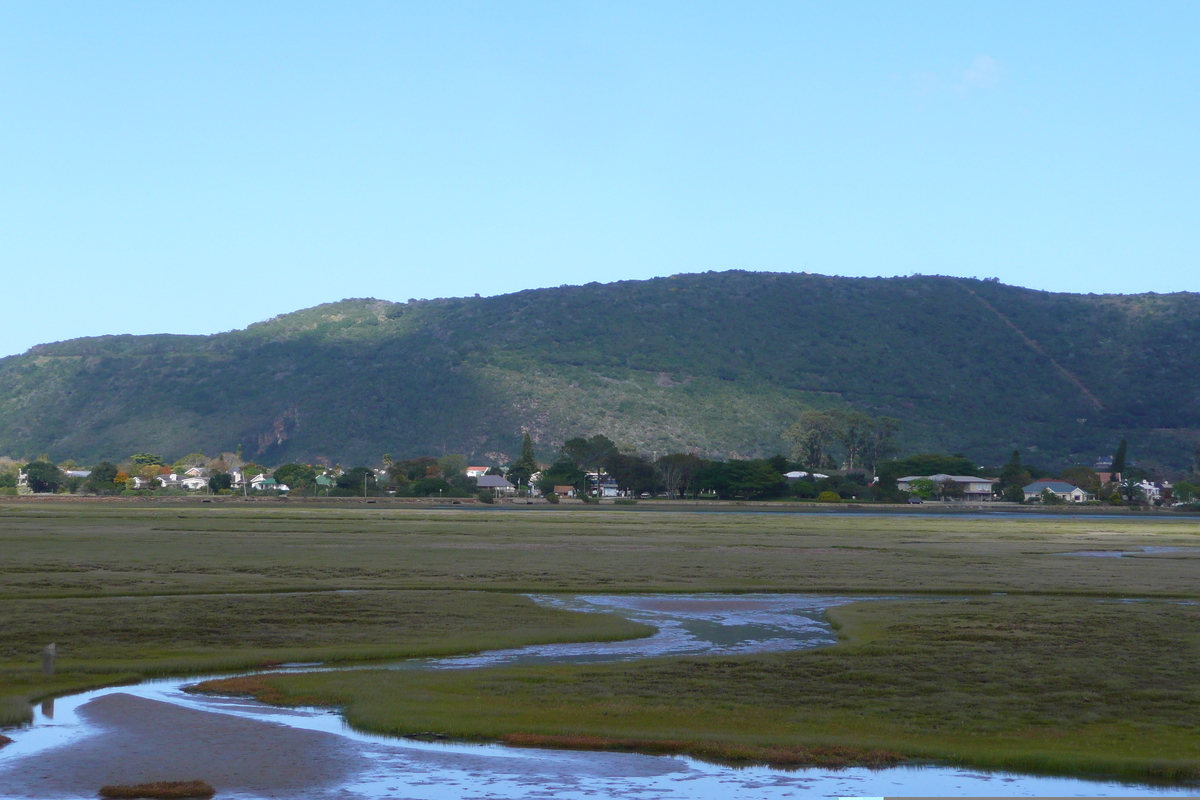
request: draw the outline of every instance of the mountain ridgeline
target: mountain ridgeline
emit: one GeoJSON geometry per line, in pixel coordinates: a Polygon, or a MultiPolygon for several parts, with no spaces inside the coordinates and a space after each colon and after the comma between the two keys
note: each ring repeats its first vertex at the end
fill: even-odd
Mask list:
{"type": "Polygon", "coordinates": [[[603,433],[620,444],[649,454],[682,451],[723,458],[765,456],[787,449],[779,434],[805,409],[850,408],[903,420],[899,442],[905,451],[961,452],[982,463],[1001,464],[1015,448],[1046,465],[1089,461],[1128,437],[1132,457],[1177,468],[1189,464],[1200,438],[1200,295],[1083,295],[1040,292],[984,281],[937,277],[866,279],[735,271],[519,292],[502,296],[393,303],[372,299],[344,300],[288,314],[236,331],[206,336],[102,336],[45,344],[0,361],[0,453],[95,461],[147,450],[173,455],[241,448],[257,461],[377,462],[385,451],[397,457],[462,451],[477,461],[510,461],[527,429],[545,458],[572,435],[603,433]]]}

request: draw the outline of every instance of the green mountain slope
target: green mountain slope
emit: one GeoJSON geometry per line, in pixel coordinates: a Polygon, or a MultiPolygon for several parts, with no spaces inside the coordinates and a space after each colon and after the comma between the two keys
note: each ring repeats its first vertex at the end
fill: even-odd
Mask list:
{"type": "Polygon", "coordinates": [[[393,303],[370,299],[327,304],[213,336],[103,336],[42,345],[0,362],[0,452],[92,459],[149,449],[172,455],[236,447],[268,463],[298,458],[348,462],[425,453],[466,452],[482,460],[513,455],[526,428],[547,456],[567,436],[598,431],[641,451],[691,450],[720,457],[768,454],[784,449],[779,433],[805,408],[846,406],[902,418],[907,449],[963,452],[986,463],[999,463],[1017,446],[1047,464],[1107,454],[1123,435],[1141,458],[1182,466],[1200,440],[1200,295],[1083,295],[1044,293],[988,282],[938,277],[856,279],[797,274],[729,272],[529,291],[496,297],[393,303]]]}

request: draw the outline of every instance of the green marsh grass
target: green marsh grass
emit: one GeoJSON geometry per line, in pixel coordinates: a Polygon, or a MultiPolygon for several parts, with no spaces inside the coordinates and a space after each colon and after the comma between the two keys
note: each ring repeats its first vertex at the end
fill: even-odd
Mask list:
{"type": "Polygon", "coordinates": [[[12,724],[29,718],[29,704],[50,696],[153,676],[235,671],[294,661],[348,662],[447,655],[546,643],[624,639],[651,634],[653,629],[610,615],[584,615],[547,608],[519,595],[466,591],[453,592],[416,590],[297,594],[22,599],[5,601],[0,618],[0,722],[12,724]],[[44,677],[35,664],[39,642],[57,644],[57,675],[44,677]]]}
{"type": "Polygon", "coordinates": [[[1200,546],[1200,522],[1191,518],[971,518],[909,515],[741,514],[654,511],[648,506],[621,508],[444,510],[208,506],[171,508],[47,503],[9,507],[0,518],[0,598],[225,593],[357,589],[475,589],[516,592],[674,591],[1023,592],[1200,596],[1200,550],[1101,559],[1058,556],[1059,552],[1084,549],[1132,549],[1142,545],[1200,546]]]}
{"type": "MultiPolygon", "coordinates": [[[[1038,772],[1116,774],[1150,780],[1200,779],[1200,613],[1196,606],[1167,602],[1122,603],[1076,598],[1009,597],[956,600],[865,602],[834,610],[846,639],[835,647],[797,653],[736,657],[691,658],[596,666],[515,667],[423,673],[350,672],[265,676],[253,693],[275,703],[302,702],[341,705],[349,722],[366,730],[397,734],[427,731],[473,740],[522,736],[567,741],[577,737],[641,744],[646,751],[670,749],[670,742],[704,742],[735,753],[738,748],[852,748],[858,752],[894,751],[908,758],[1038,772]]],[[[216,682],[205,688],[218,692],[232,687],[216,682]]]]}
{"type": "Polygon", "coordinates": [[[519,592],[792,592],[975,596],[982,600],[856,605],[834,613],[848,641],[822,652],[737,659],[699,659],[594,667],[515,668],[436,675],[379,672],[287,677],[286,691],[344,700],[354,724],[385,731],[442,730],[464,736],[606,737],[628,741],[704,742],[731,747],[854,747],[1014,768],[1171,775],[1195,769],[1195,618],[1164,598],[1200,598],[1200,523],[1190,517],[1061,518],[821,514],[721,514],[604,507],[485,511],[268,505],[0,504],[0,721],[18,721],[36,699],[150,675],[234,671],[278,661],[379,659],[638,635],[641,631],[608,615],[576,615],[538,607],[519,592]],[[1148,544],[1182,549],[1116,558],[1063,556],[1079,550],[1135,550],[1148,544]],[[37,652],[51,640],[59,646],[59,674],[47,679],[37,671],[37,652]],[[1150,604],[1113,604],[1096,598],[1157,598],[1150,604]]]}

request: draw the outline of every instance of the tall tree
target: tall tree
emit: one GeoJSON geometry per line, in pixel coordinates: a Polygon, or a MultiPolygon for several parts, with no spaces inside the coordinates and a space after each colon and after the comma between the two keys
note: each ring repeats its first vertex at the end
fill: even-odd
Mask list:
{"type": "Polygon", "coordinates": [[[1019,450],[1014,449],[1007,464],[1003,466],[999,474],[1000,483],[996,487],[997,492],[1006,500],[1013,502],[1022,502],[1025,498],[1023,487],[1029,484],[1033,479],[1032,473],[1022,463],[1019,450]]]}
{"type": "Polygon", "coordinates": [[[365,466],[358,466],[341,474],[336,480],[337,488],[359,496],[363,496],[376,489],[376,477],[373,470],[365,466]]]}
{"type": "Polygon", "coordinates": [[[834,438],[835,418],[828,412],[810,410],[801,413],[798,420],[784,432],[783,437],[793,444],[792,457],[811,471],[822,469],[829,453],[829,448],[834,438]]]}
{"type": "Polygon", "coordinates": [[[1126,471],[1127,440],[1122,437],[1113,458],[1112,469],[1114,480],[1120,480],[1120,475],[1126,471]]]}
{"type": "Polygon", "coordinates": [[[669,497],[674,498],[677,494],[688,495],[694,483],[697,473],[709,463],[702,458],[694,454],[674,453],[660,457],[656,463],[669,497]]]}
{"type": "Polygon", "coordinates": [[[508,470],[508,480],[515,485],[527,484],[531,476],[540,469],[536,459],[530,434],[526,432],[522,442],[520,455],[508,470]]]}
{"type": "Polygon", "coordinates": [[[210,491],[214,494],[218,494],[220,491],[232,489],[233,476],[226,472],[216,472],[210,476],[208,484],[210,491]]]}
{"type": "Polygon", "coordinates": [[[63,482],[63,473],[54,464],[44,460],[37,460],[27,464],[24,469],[27,485],[34,493],[51,493],[57,491],[63,482]]]}
{"type": "Polygon", "coordinates": [[[287,463],[276,468],[273,476],[278,484],[286,485],[298,495],[314,485],[316,478],[316,470],[310,466],[297,463],[287,463]]]}
{"type": "Polygon", "coordinates": [[[856,411],[836,411],[830,413],[833,423],[831,432],[832,438],[842,446],[844,454],[844,468],[852,470],[860,465],[860,456],[867,446],[873,426],[873,420],[869,415],[856,411]]]}
{"type": "Polygon", "coordinates": [[[115,481],[118,471],[117,466],[107,461],[103,461],[93,467],[86,483],[88,489],[98,494],[114,493],[122,489],[115,481]]]}
{"type": "Polygon", "coordinates": [[[453,484],[459,484],[463,482],[468,465],[468,460],[466,456],[462,454],[447,454],[440,457],[437,462],[442,474],[442,478],[453,484]]]}
{"type": "Polygon", "coordinates": [[[605,460],[604,465],[605,469],[621,490],[634,493],[651,492],[657,487],[658,477],[655,467],[648,459],[635,455],[612,453],[605,460]]]}
{"type": "Polygon", "coordinates": [[[578,437],[567,440],[562,447],[562,455],[567,459],[573,462],[585,472],[592,471],[598,474],[602,471],[604,462],[609,456],[617,451],[617,447],[612,441],[602,434],[597,434],[588,438],[578,437]]]}
{"type": "Polygon", "coordinates": [[[867,470],[874,476],[877,472],[879,463],[896,454],[899,450],[895,442],[895,438],[902,424],[899,419],[885,416],[874,418],[867,442],[862,454],[862,467],[867,470]]]}

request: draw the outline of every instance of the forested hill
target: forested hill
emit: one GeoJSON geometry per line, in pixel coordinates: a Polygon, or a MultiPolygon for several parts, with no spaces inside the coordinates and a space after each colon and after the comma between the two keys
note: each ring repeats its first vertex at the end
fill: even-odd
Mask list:
{"type": "Polygon", "coordinates": [[[1045,464],[1091,460],[1128,436],[1131,457],[1178,466],[1188,462],[1200,436],[1200,295],[1085,295],[1038,292],[992,282],[936,277],[858,279],[799,274],[728,272],[528,291],[496,297],[417,301],[345,300],[281,316],[237,331],[207,336],[102,336],[43,345],[0,361],[0,453],[94,460],[148,450],[170,456],[242,448],[261,462],[325,459],[335,462],[377,461],[384,452],[402,456],[464,451],[480,462],[514,456],[523,430],[529,429],[545,457],[570,435],[598,433],[647,453],[681,450],[722,457],[766,455],[785,449],[779,433],[805,408],[850,407],[903,420],[903,449],[961,452],[983,463],[1001,463],[1015,446],[1045,464]]]}

